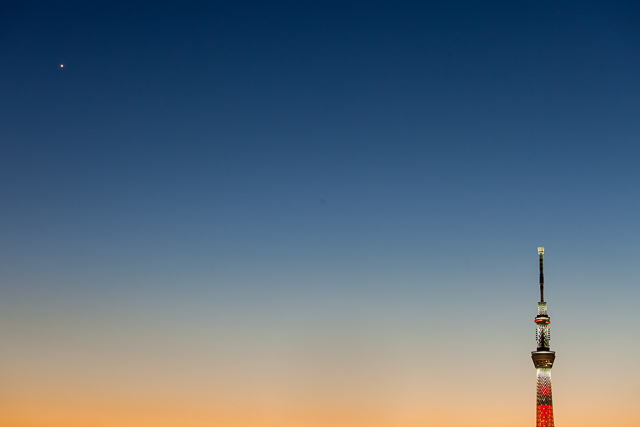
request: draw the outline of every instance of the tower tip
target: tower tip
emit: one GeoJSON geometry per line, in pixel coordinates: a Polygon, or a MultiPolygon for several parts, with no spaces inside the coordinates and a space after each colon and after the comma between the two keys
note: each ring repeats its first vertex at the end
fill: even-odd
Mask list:
{"type": "Polygon", "coordinates": [[[538,253],[540,254],[544,254],[544,247],[538,247],[538,253]]]}

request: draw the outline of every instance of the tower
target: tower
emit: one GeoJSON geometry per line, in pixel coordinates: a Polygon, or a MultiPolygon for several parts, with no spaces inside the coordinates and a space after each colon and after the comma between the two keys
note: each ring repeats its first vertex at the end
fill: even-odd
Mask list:
{"type": "Polygon", "coordinates": [[[538,305],[537,315],[535,319],[536,327],[536,334],[537,350],[532,352],[532,359],[537,372],[537,404],[536,411],[537,427],[554,427],[551,380],[551,371],[555,358],[555,352],[551,351],[549,347],[550,339],[549,325],[550,321],[547,311],[547,305],[544,299],[544,284],[543,265],[544,247],[538,247],[539,262],[540,301],[538,305]]]}

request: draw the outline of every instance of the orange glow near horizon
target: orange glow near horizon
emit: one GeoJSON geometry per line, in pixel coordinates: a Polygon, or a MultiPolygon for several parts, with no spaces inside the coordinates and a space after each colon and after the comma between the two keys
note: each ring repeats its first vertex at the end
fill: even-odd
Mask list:
{"type": "MultiPolygon", "coordinates": [[[[384,393],[374,390],[338,384],[333,388],[310,384],[307,390],[287,391],[277,384],[272,384],[259,391],[253,390],[246,384],[226,393],[214,386],[204,387],[193,382],[189,384],[166,384],[166,388],[149,386],[127,388],[125,384],[109,388],[106,383],[84,385],[75,381],[56,388],[28,390],[20,387],[12,390],[5,388],[0,397],[3,409],[1,425],[21,427],[117,426],[122,427],[199,427],[212,425],[230,427],[322,427],[326,426],[349,427],[379,427],[388,426],[403,427],[448,426],[502,427],[531,424],[535,417],[533,390],[518,396],[505,392],[502,396],[506,404],[498,415],[489,403],[496,397],[497,389],[491,388],[484,394],[477,394],[480,384],[474,379],[466,390],[461,385],[460,379],[453,378],[454,386],[448,390],[437,376],[431,386],[442,389],[440,393],[426,386],[412,395],[402,391],[408,384],[384,393]]],[[[580,407],[573,402],[564,402],[560,393],[561,419],[580,418],[580,407]]],[[[584,419],[580,426],[601,426],[601,421],[595,413],[593,419],[584,419]]],[[[616,426],[633,427],[633,420],[613,417],[616,426]]]]}

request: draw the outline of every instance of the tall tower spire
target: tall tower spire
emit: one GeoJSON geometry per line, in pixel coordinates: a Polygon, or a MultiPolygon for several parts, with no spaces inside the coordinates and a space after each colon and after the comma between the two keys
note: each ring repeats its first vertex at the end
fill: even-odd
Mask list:
{"type": "Polygon", "coordinates": [[[544,285],[543,264],[544,248],[539,246],[538,251],[539,256],[540,300],[538,307],[537,315],[535,319],[536,327],[536,334],[537,350],[532,353],[532,359],[537,371],[537,410],[536,408],[537,427],[554,427],[553,408],[552,400],[551,377],[550,373],[555,359],[555,353],[549,349],[550,337],[549,325],[550,321],[547,311],[547,305],[544,299],[544,285]]]}

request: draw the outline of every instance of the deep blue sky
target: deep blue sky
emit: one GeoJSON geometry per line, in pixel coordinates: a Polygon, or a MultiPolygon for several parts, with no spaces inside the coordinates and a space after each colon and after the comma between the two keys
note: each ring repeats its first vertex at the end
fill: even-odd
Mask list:
{"type": "Polygon", "coordinates": [[[638,152],[640,104],[639,12],[632,4],[566,3],[346,3],[248,3],[204,5],[158,3],[44,4],[19,2],[5,8],[2,17],[1,133],[1,177],[3,257],[9,269],[32,270],[31,263],[56,269],[79,264],[105,272],[145,265],[144,269],[244,269],[261,264],[275,266],[279,272],[302,265],[321,270],[330,265],[325,256],[356,270],[387,264],[428,265],[431,257],[451,260],[476,258],[483,247],[496,251],[553,244],[581,256],[598,246],[622,255],[638,251],[638,152]]]}
{"type": "Polygon", "coordinates": [[[633,311],[617,308],[617,300],[637,301],[640,200],[640,7],[633,2],[289,2],[76,2],[4,2],[0,12],[0,289],[5,306],[36,314],[54,298],[61,312],[78,303],[87,312],[104,299],[145,301],[158,313],[153,301],[173,297],[201,299],[213,291],[216,304],[243,312],[253,311],[251,297],[263,302],[264,312],[275,313],[292,303],[302,312],[330,301],[349,300],[345,313],[374,298],[397,302],[393,317],[412,305],[437,305],[452,316],[480,295],[506,302],[511,314],[535,309],[538,245],[547,246],[550,297],[575,314],[596,303],[626,322],[633,311]]]}

